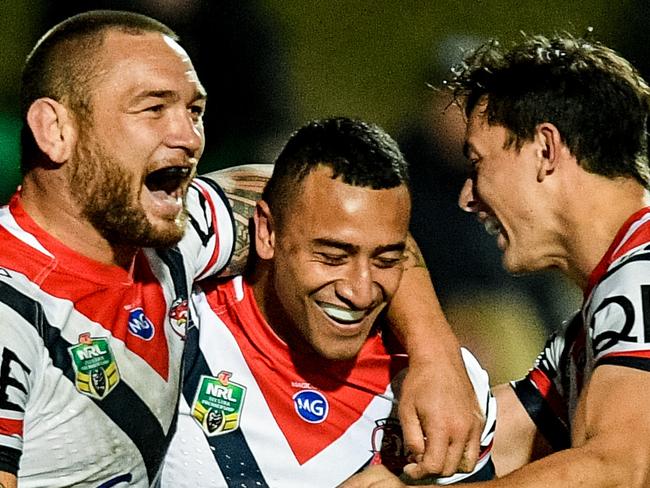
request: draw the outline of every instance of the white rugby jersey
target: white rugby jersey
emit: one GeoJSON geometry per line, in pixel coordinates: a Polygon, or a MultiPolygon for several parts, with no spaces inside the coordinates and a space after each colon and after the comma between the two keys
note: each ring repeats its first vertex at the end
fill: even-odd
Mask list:
{"type": "Polygon", "coordinates": [[[0,212],[0,470],[17,473],[20,487],[148,487],[156,477],[175,426],[185,332],[192,322],[192,305],[188,301],[193,279],[219,271],[228,261],[233,248],[234,225],[225,197],[212,181],[196,179],[188,193],[189,231],[177,247],[166,251],[146,250],[138,252],[131,271],[98,263],[71,250],[37,226],[24,211],[19,193],[0,212]]]}
{"type": "Polygon", "coordinates": [[[650,371],[650,206],[633,214],[620,229],[610,247],[590,276],[582,309],[550,338],[529,374],[524,379],[512,383],[516,393],[541,432],[554,448],[559,450],[570,446],[570,431],[580,393],[589,380],[595,368],[602,364],[613,364],[650,371]]]}
{"type": "MultiPolygon", "coordinates": [[[[188,333],[186,372],[177,431],[172,441],[163,469],[162,486],[171,488],[196,487],[220,488],[225,487],[332,488],[369,464],[381,462],[400,472],[405,462],[401,432],[395,418],[390,415],[395,403],[391,381],[408,365],[406,356],[388,354],[379,335],[371,335],[354,361],[325,361],[314,354],[294,353],[270,328],[259,311],[250,286],[240,277],[220,284],[205,283],[205,294],[200,293],[195,301],[201,325],[200,334],[188,333]]],[[[494,475],[490,454],[497,407],[489,390],[487,374],[470,354],[464,351],[466,365],[487,419],[482,438],[481,458],[474,472],[441,479],[440,485],[465,479],[489,479],[494,475]]]]}

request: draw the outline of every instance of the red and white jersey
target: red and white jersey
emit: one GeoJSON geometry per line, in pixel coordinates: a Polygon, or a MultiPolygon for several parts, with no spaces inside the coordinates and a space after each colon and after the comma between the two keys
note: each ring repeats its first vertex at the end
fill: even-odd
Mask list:
{"type": "Polygon", "coordinates": [[[596,368],[604,363],[650,371],[650,207],[641,210],[630,217],[619,231],[610,247],[590,276],[582,309],[555,334],[550,339],[527,377],[513,384],[515,391],[542,433],[557,450],[570,446],[570,430],[580,394],[596,368]]]}
{"type": "Polygon", "coordinates": [[[0,470],[17,473],[19,487],[77,487],[149,486],[155,480],[174,429],[180,385],[185,332],[194,314],[188,295],[194,278],[216,272],[227,263],[233,248],[234,225],[225,197],[213,182],[196,180],[188,193],[188,207],[191,217],[186,236],[174,249],[162,251],[147,249],[137,253],[131,271],[98,263],[71,250],[40,228],[25,212],[18,193],[7,206],[0,208],[0,391],[0,470]]]}
{"type": "MultiPolygon", "coordinates": [[[[405,461],[401,431],[392,413],[395,404],[393,386],[408,363],[405,355],[388,355],[380,335],[371,335],[354,361],[326,361],[316,355],[294,352],[274,333],[259,311],[250,286],[240,276],[224,283],[205,283],[205,294],[199,293],[195,300],[200,322],[200,334],[188,335],[186,371],[177,431],[167,456],[162,477],[162,487],[225,487],[332,488],[372,462],[382,462],[401,471],[405,461]]],[[[465,351],[464,357],[475,388],[488,420],[483,434],[481,458],[474,473],[458,475],[440,480],[441,485],[465,479],[488,479],[494,476],[490,453],[497,407],[490,393],[487,375],[472,356],[465,351]]]]}

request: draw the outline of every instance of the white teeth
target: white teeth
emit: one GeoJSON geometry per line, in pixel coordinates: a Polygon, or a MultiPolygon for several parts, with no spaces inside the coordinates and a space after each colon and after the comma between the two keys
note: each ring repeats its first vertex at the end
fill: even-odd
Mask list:
{"type": "Polygon", "coordinates": [[[341,308],[331,304],[319,303],[319,305],[321,308],[327,315],[335,320],[342,322],[357,322],[363,319],[365,315],[365,311],[358,311],[347,309],[341,308]]]}

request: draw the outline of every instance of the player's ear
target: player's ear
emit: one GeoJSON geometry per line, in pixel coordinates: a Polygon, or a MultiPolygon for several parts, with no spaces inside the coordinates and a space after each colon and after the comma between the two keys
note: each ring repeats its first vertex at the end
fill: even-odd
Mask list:
{"type": "Polygon", "coordinates": [[[27,113],[27,123],[39,148],[53,163],[62,164],[70,158],[77,139],[77,129],[69,111],[64,105],[50,98],[39,98],[32,103],[27,113]]]}
{"type": "Polygon", "coordinates": [[[540,182],[555,171],[559,162],[561,151],[562,140],[559,131],[556,126],[550,123],[542,123],[536,127],[535,142],[538,146],[537,153],[538,158],[537,179],[540,182]]]}
{"type": "Polygon", "coordinates": [[[263,200],[259,200],[256,205],[254,214],[255,232],[255,249],[258,256],[262,259],[269,259],[273,258],[275,245],[275,230],[273,218],[268,203],[263,200]]]}

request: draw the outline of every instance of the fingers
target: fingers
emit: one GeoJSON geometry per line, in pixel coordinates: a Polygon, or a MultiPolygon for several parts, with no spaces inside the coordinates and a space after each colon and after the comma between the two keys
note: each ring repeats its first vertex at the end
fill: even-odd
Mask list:
{"type": "Polygon", "coordinates": [[[476,419],[470,432],[470,434],[466,444],[464,447],[464,452],[461,460],[458,466],[458,472],[470,473],[475,467],[480,453],[480,444],[481,436],[484,425],[484,420],[482,417],[476,419]]]}
{"type": "Polygon", "coordinates": [[[419,417],[411,413],[408,409],[400,410],[400,417],[406,445],[410,448],[414,463],[405,468],[405,472],[414,479],[418,479],[435,474],[442,476],[449,476],[457,472],[471,472],[474,468],[478,458],[480,447],[480,438],[483,425],[483,419],[480,412],[469,412],[465,415],[431,415],[419,417]],[[423,435],[422,431],[426,432],[426,439],[423,435]]]}
{"type": "Polygon", "coordinates": [[[410,453],[415,459],[419,461],[425,453],[425,440],[422,427],[417,413],[412,403],[405,402],[400,404],[398,412],[404,442],[406,451],[410,453]]]}
{"type": "Polygon", "coordinates": [[[371,466],[360,473],[350,478],[336,488],[401,488],[406,486],[401,481],[382,465],[374,465],[376,466],[371,466]]]}

